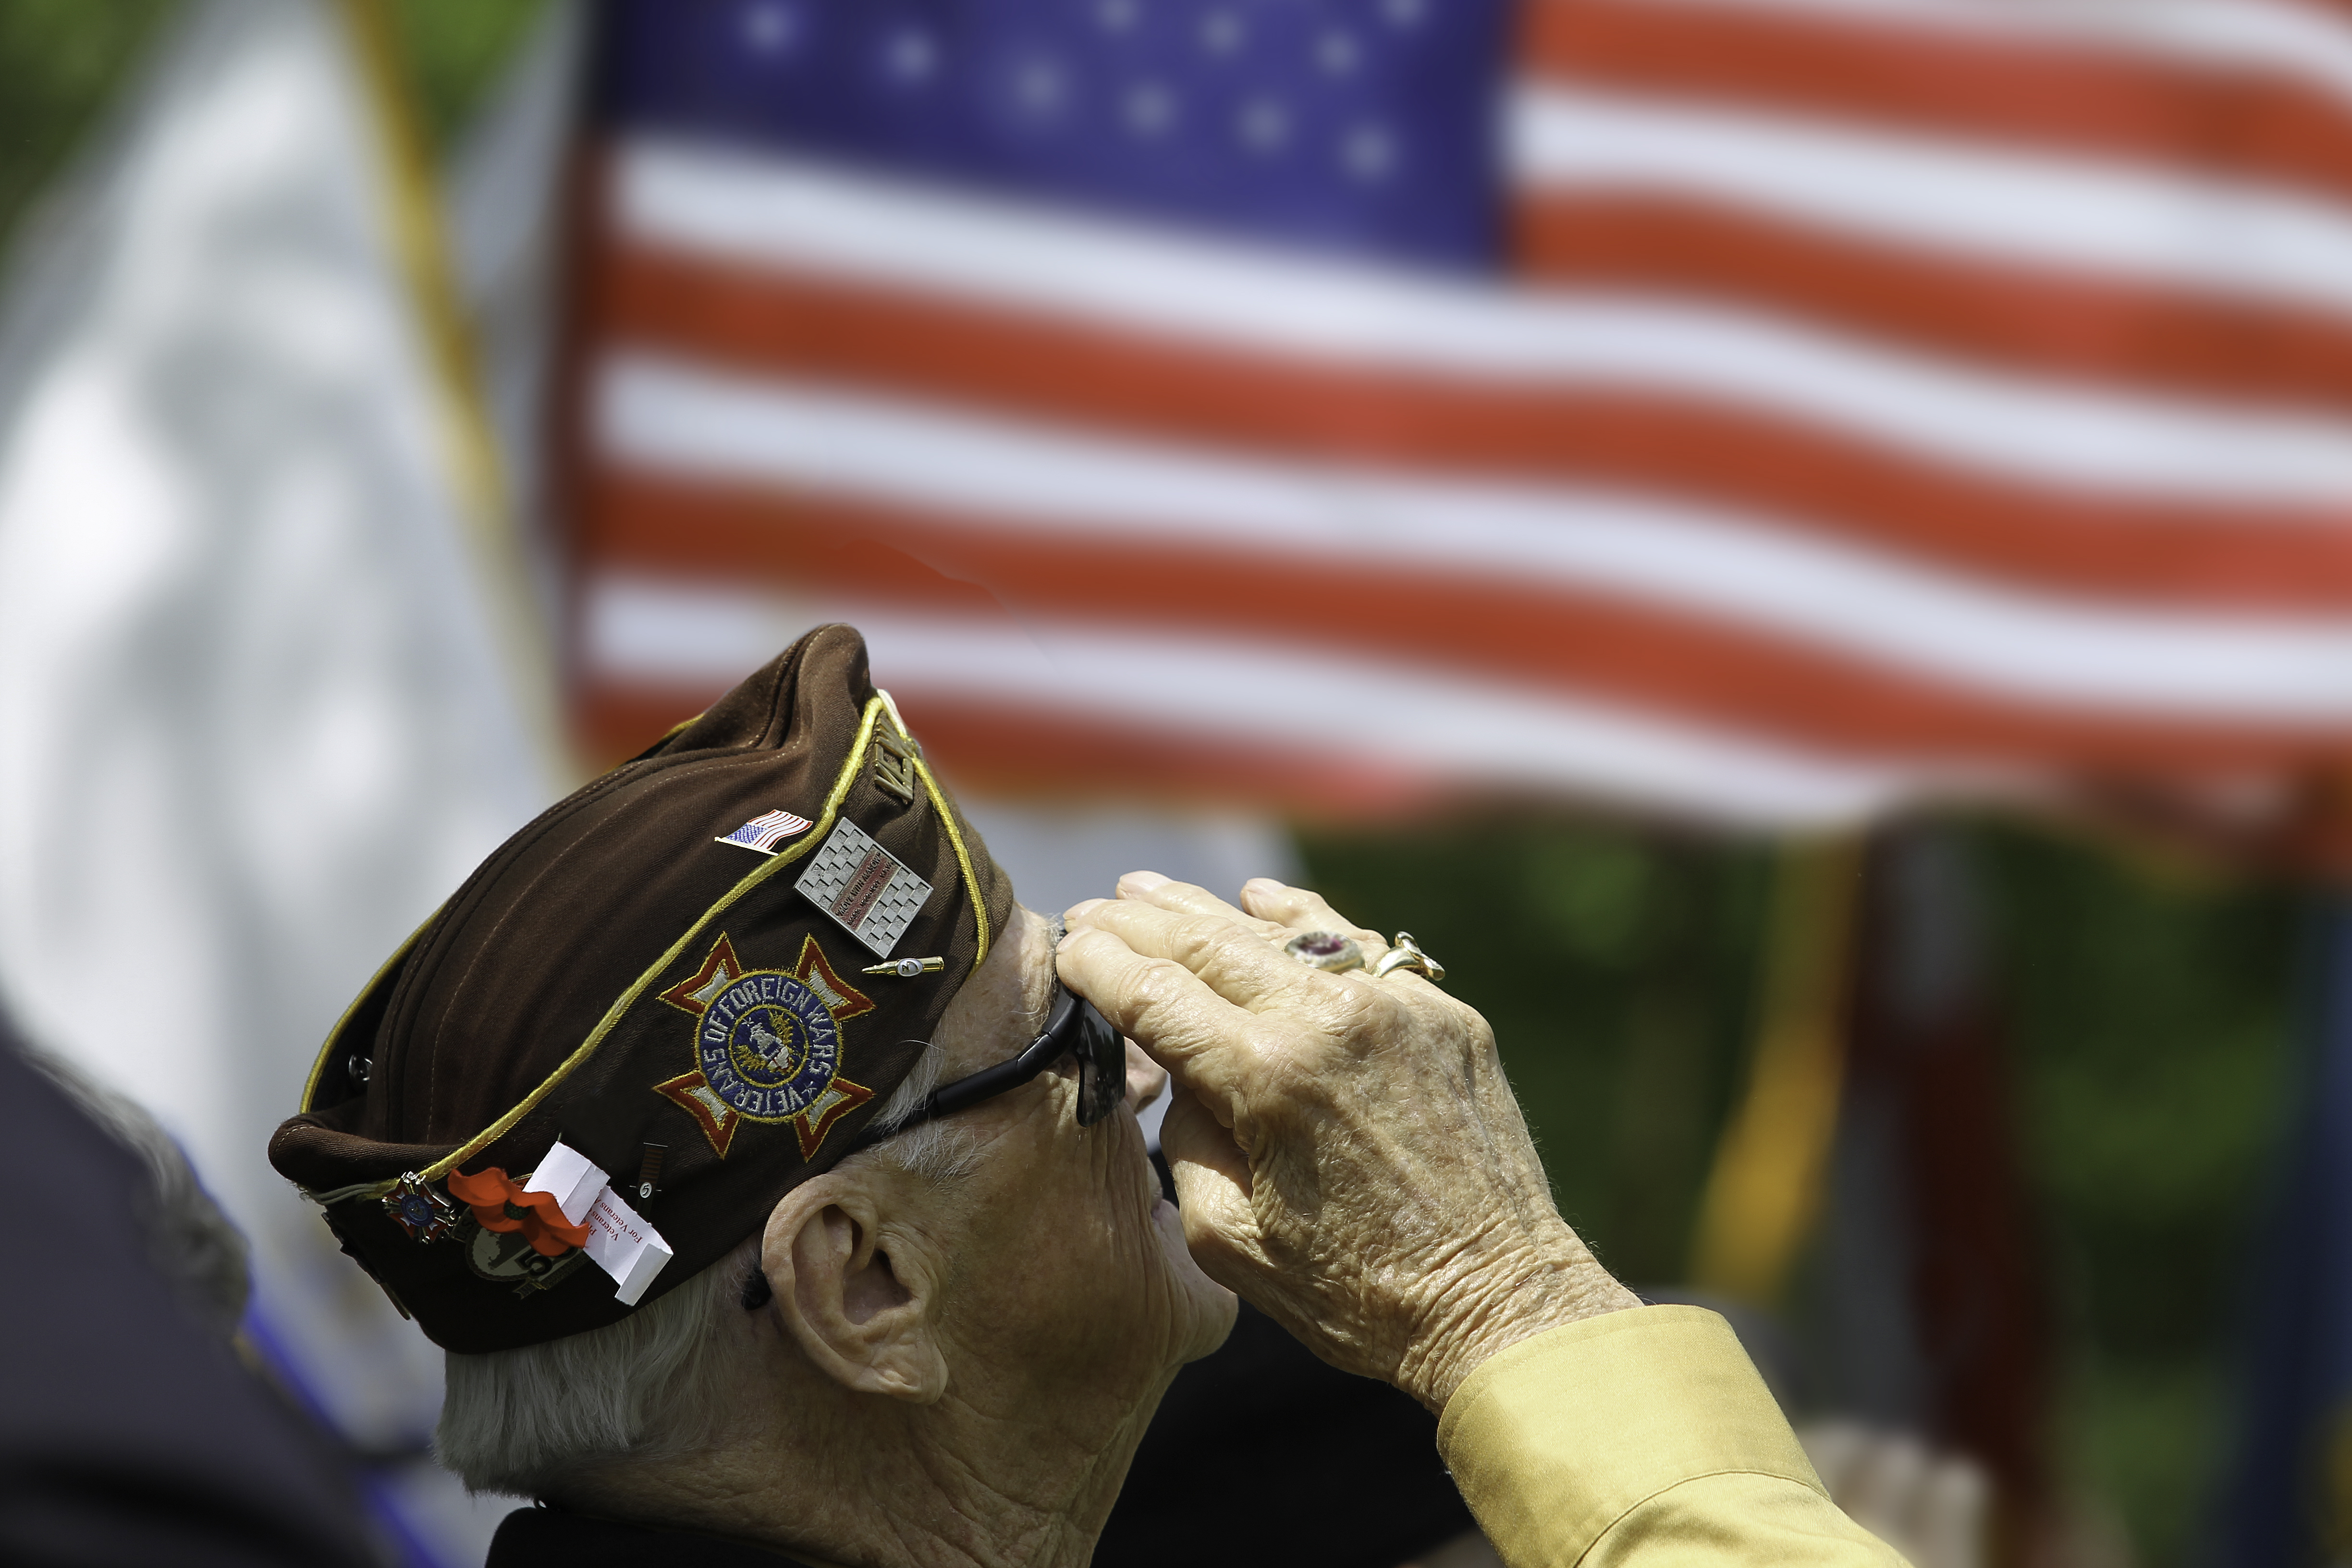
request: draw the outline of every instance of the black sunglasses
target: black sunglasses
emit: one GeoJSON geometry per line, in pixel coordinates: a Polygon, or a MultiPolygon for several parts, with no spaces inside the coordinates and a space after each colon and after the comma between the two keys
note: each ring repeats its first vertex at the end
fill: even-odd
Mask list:
{"type": "Polygon", "coordinates": [[[1126,1061],[1123,1037],[1091,1003],[1067,990],[1057,978],[1045,1026],[1032,1043],[1016,1057],[938,1088],[921,1100],[908,1117],[887,1131],[869,1126],[844,1152],[853,1154],[915,1125],[952,1115],[1023,1086],[1068,1056],[1076,1055],[1079,1069],[1079,1089],[1076,1117],[1080,1127],[1090,1127],[1108,1118],[1126,1096],[1126,1061]]]}

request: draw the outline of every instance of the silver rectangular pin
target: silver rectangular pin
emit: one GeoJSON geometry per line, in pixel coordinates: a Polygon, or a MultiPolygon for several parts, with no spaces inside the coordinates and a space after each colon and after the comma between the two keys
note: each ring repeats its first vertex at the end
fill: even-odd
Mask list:
{"type": "Polygon", "coordinates": [[[927,900],[932,887],[845,817],[838,822],[794,886],[882,959],[887,959],[927,900]]]}

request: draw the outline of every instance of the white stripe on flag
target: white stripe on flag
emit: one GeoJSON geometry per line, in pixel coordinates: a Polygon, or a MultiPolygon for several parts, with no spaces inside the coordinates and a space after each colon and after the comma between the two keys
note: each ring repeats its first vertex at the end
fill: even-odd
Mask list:
{"type": "Polygon", "coordinates": [[[1219,548],[1290,561],[1309,572],[1335,559],[1385,563],[1418,577],[1558,585],[1675,607],[2047,709],[2066,705],[2245,723],[2352,719],[2352,626],[2341,622],[2138,610],[2011,592],[1750,520],[1661,501],[1584,490],[1441,481],[1364,468],[1252,460],[1207,450],[1121,440],[804,383],[742,380],[642,355],[621,355],[604,367],[596,401],[600,446],[630,465],[691,477],[757,483],[919,510],[944,524],[983,532],[1031,532],[1219,548]]]}
{"type": "Polygon", "coordinates": [[[629,237],[761,270],[789,268],[1228,351],[1490,387],[1666,393],[1736,404],[1813,421],[1946,462],[2044,484],[2183,501],[2332,509],[2352,503],[2352,434],[2338,421],[1980,373],[1753,313],[1627,295],[1528,293],[1174,235],[794,163],[663,142],[627,143],[617,159],[619,224],[629,237]]]}
{"type": "Polygon", "coordinates": [[[1706,12],[1739,11],[1810,17],[1875,29],[1917,28],[1922,50],[1932,50],[1937,32],[2028,47],[2085,47],[2122,56],[2263,71],[2305,81],[2352,104],[2352,26],[2325,5],[2293,0],[1630,0],[1634,4],[1690,9],[1700,14],[1689,24],[1703,29],[1706,12]]]}
{"type": "Polygon", "coordinates": [[[2352,318],[2352,222],[2343,206],[2231,180],[2197,178],[2131,163],[2063,155],[2050,149],[1906,136],[1880,128],[1673,100],[1536,88],[1514,95],[1509,117],[1511,154],[1520,178],[1540,192],[1633,192],[1701,199],[1927,251],[2090,272],[2220,296],[2289,304],[2352,318]]]}
{"type": "MultiPolygon", "coordinates": [[[[611,575],[591,582],[585,607],[585,663],[593,679],[616,686],[715,689],[736,680],[815,623],[846,619],[866,637],[876,671],[911,709],[919,700],[1033,709],[1066,720],[1139,725],[1213,743],[1313,752],[1440,780],[1573,790],[1661,810],[1784,827],[1856,821],[1920,790],[1921,777],[1906,770],[1838,763],[1758,741],[1484,679],[1454,678],[1420,666],[1338,656],[1321,647],[1061,623],[966,619],[892,605],[789,599],[735,589],[611,575]]],[[[1970,779],[1946,767],[1937,778],[1983,789],[2003,787],[1991,773],[1970,779]]]]}

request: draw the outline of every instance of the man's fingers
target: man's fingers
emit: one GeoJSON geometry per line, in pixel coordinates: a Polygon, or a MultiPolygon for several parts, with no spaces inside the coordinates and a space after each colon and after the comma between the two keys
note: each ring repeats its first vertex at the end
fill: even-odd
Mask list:
{"type": "Polygon", "coordinates": [[[1232,1133],[1209,1105],[1188,1089],[1172,1089],[1171,1102],[1161,1127],[1161,1151],[1173,1171],[1189,1166],[1195,1173],[1208,1173],[1237,1188],[1245,1198],[1251,1188],[1252,1179],[1247,1160],[1232,1133]]]}
{"type": "Polygon", "coordinates": [[[1178,1089],[1162,1126],[1162,1151],[1170,1164],[1189,1247],[1213,1279],[1219,1276],[1218,1265],[1254,1247],[1256,1223],[1250,1204],[1251,1179],[1246,1159],[1226,1129],[1199,1100],[1188,1092],[1178,1089]]]}
{"type": "Polygon", "coordinates": [[[1078,928],[1109,931],[1137,953],[1171,960],[1192,971],[1223,998],[1255,1012],[1313,1000],[1318,984],[1328,984],[1332,978],[1298,963],[1259,932],[1255,921],[1244,924],[1216,914],[1192,914],[1125,899],[1094,907],[1078,928]]]}
{"type": "Polygon", "coordinates": [[[1243,902],[1253,915],[1291,931],[1328,931],[1350,936],[1365,948],[1368,960],[1387,952],[1387,942],[1376,933],[1357,925],[1337,912],[1319,894],[1308,889],[1291,887],[1270,879],[1254,879],[1242,889],[1243,902]]]}
{"type": "Polygon", "coordinates": [[[1246,1065],[1235,1057],[1246,1049],[1247,1031],[1254,1016],[1223,998],[1183,965],[1167,958],[1137,952],[1110,931],[1088,925],[1072,930],[1057,950],[1057,969],[1066,984],[1095,1005],[1118,1030],[1170,1070],[1176,1082],[1225,1099],[1246,1065]]]}
{"type": "Polygon", "coordinates": [[[1280,930],[1274,922],[1255,917],[1197,885],[1176,881],[1154,872],[1140,871],[1125,874],[1117,884],[1120,899],[1139,901],[1175,912],[1221,917],[1265,935],[1273,935],[1280,930]]]}

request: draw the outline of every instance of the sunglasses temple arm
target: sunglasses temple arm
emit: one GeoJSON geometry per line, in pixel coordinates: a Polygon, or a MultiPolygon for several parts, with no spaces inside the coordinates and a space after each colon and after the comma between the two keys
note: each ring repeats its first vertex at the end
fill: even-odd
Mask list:
{"type": "Polygon", "coordinates": [[[867,1148],[898,1131],[955,1113],[1020,1087],[1047,1068],[1068,1047],[1055,1037],[1052,1023],[1021,1055],[942,1086],[919,1101],[910,1115],[888,1129],[871,1123],[844,1152],[844,1157],[867,1148]]]}

